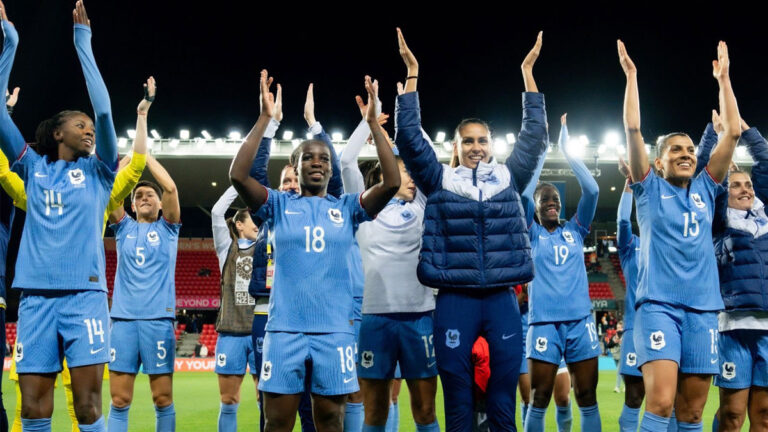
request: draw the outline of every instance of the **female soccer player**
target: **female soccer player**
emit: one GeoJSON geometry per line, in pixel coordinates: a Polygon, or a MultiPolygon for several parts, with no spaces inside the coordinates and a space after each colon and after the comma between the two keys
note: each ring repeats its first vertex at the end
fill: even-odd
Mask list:
{"type": "MultiPolygon", "coordinates": [[[[41,123],[37,131],[37,152],[25,146],[24,139],[5,110],[0,110],[0,147],[9,159],[17,161],[14,168],[24,181],[28,197],[27,214],[13,287],[24,290],[20,306],[16,361],[22,393],[22,423],[27,430],[49,430],[55,373],[61,370],[61,358],[66,357],[71,370],[75,410],[82,431],[104,431],[104,422],[101,413],[101,389],[103,366],[109,359],[109,337],[103,329],[108,322],[104,251],[101,236],[103,213],[108,202],[117,166],[117,146],[108,93],[94,60],[90,44],[90,24],[82,1],[78,1],[73,12],[75,44],[96,116],[95,127],[91,118],[79,111],[64,111],[41,123]],[[95,146],[97,157],[89,156],[95,146]]],[[[5,37],[0,63],[0,88],[6,88],[19,36],[7,17],[4,5],[0,1],[0,16],[5,37]]]]}
{"type": "Polygon", "coordinates": [[[261,74],[261,115],[234,159],[230,171],[231,181],[249,207],[257,211],[257,216],[267,222],[275,237],[275,288],[270,297],[270,314],[268,318],[259,388],[263,392],[267,431],[287,431],[292,429],[307,373],[311,373],[313,405],[315,424],[319,431],[341,431],[346,395],[358,390],[354,353],[354,293],[346,254],[352,244],[357,225],[374,217],[384,208],[400,187],[400,177],[394,156],[379,127],[372,102],[377,96],[370,79],[366,77],[370,108],[367,119],[372,129],[383,171],[383,181],[362,194],[346,194],[337,199],[326,195],[330,175],[331,152],[323,141],[310,140],[302,142],[297,169],[300,185],[300,194],[289,194],[267,189],[248,174],[268,123],[275,113],[274,96],[268,91],[272,80],[264,69],[261,74]]]}
{"type": "MultiPolygon", "coordinates": [[[[526,349],[531,375],[532,403],[526,419],[525,430],[535,432],[544,431],[544,414],[551,398],[560,361],[563,357],[573,376],[575,397],[581,412],[581,430],[600,431],[601,425],[596,396],[598,372],[599,341],[591,309],[586,270],[583,258],[583,244],[595,213],[599,191],[597,183],[581,160],[569,155],[565,149],[568,138],[566,115],[562,115],[559,145],[580,185],[582,194],[574,216],[562,225],[560,221],[561,200],[557,188],[550,183],[543,182],[536,184],[533,195],[523,194],[531,246],[537,273],[529,288],[529,324],[526,349]]],[[[535,178],[526,190],[536,183],[542,165],[540,161],[535,178]]]]}
{"type": "Polygon", "coordinates": [[[619,59],[627,79],[624,103],[624,121],[628,144],[629,167],[641,234],[634,339],[638,365],[642,371],[646,394],[646,409],[641,425],[641,431],[666,430],[674,405],[679,430],[701,430],[701,414],[706,401],[712,375],[718,372],[716,311],[723,308],[711,235],[715,193],[727,173],[734,149],[741,133],[737,103],[730,83],[728,49],[723,41],[718,46],[718,59],[713,62],[713,75],[719,85],[720,109],[724,131],[705,169],[695,177],[696,157],[693,142],[685,133],[673,133],[660,137],[657,144],[657,156],[651,169],[640,129],[640,115],[636,68],[622,42],[617,41],[619,59]]]}
{"type": "MultiPolygon", "coordinates": [[[[431,289],[422,285],[416,276],[426,197],[419,192],[398,155],[398,163],[401,187],[374,221],[361,224],[356,236],[361,251],[365,285],[362,309],[362,322],[359,339],[359,374],[366,409],[364,431],[384,432],[388,421],[392,384],[398,364],[410,390],[412,411],[417,430],[424,432],[440,430],[435,415],[435,398],[437,382],[437,370],[434,356],[432,312],[434,308],[434,296],[431,289]]],[[[358,156],[371,132],[366,118],[369,108],[358,95],[356,100],[363,119],[350,137],[341,158],[342,179],[346,193],[360,193],[381,181],[381,168],[378,164],[363,177],[358,165],[358,156]]],[[[380,123],[387,118],[379,116],[380,123]]],[[[374,82],[374,86],[378,91],[378,83],[374,82]]],[[[380,100],[375,103],[380,108],[380,100]]]]}
{"type": "Polygon", "coordinates": [[[532,178],[539,158],[545,153],[548,138],[543,96],[538,90],[531,71],[542,46],[542,34],[521,65],[526,91],[523,95],[523,123],[516,145],[504,164],[497,163],[492,157],[490,130],[486,123],[477,119],[465,119],[456,128],[456,143],[460,167],[454,168],[440,163],[421,130],[420,112],[416,90],[419,66],[398,28],[400,53],[408,69],[405,92],[397,98],[395,143],[418,189],[428,198],[425,210],[424,231],[417,274],[422,285],[439,288],[434,319],[434,344],[444,393],[447,431],[471,430],[473,421],[471,349],[478,335],[483,335],[489,344],[491,376],[489,380],[487,413],[492,429],[514,430],[516,388],[521,364],[521,324],[514,286],[533,279],[533,263],[530,255],[525,218],[519,195],[532,178]]]}

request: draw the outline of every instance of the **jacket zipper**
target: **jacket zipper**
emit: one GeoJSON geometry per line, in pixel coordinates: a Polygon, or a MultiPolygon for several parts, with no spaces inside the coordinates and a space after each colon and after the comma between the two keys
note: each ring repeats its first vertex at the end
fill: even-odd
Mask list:
{"type": "MultiPolygon", "coordinates": [[[[479,194],[478,204],[479,208],[479,223],[478,242],[479,246],[480,262],[481,284],[484,286],[486,282],[485,278],[484,249],[484,244],[483,240],[484,236],[484,219],[482,201],[482,190],[478,188],[479,194]]],[[[477,187],[477,166],[473,171],[473,186],[477,187]]]]}

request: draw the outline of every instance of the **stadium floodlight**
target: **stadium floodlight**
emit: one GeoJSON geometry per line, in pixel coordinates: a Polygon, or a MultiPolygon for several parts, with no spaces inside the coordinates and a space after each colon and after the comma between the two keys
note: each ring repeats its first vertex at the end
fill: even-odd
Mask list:
{"type": "Polygon", "coordinates": [[[207,140],[211,140],[212,138],[211,134],[205,130],[202,130],[201,133],[203,137],[207,140]]]}
{"type": "Polygon", "coordinates": [[[125,148],[127,145],[128,140],[124,137],[120,137],[119,139],[118,137],[118,147],[121,148],[125,148]]]}
{"type": "Polygon", "coordinates": [[[237,141],[241,139],[241,133],[238,131],[231,131],[230,133],[229,131],[228,137],[230,140],[234,140],[237,141]]]}
{"type": "Polygon", "coordinates": [[[333,132],[332,135],[332,140],[337,142],[342,141],[343,137],[342,133],[340,132],[333,132]]]}
{"type": "Polygon", "coordinates": [[[211,186],[214,187],[218,186],[217,185],[217,182],[211,182],[211,186]]]}
{"type": "Polygon", "coordinates": [[[452,143],[449,141],[443,141],[442,143],[443,149],[447,152],[451,153],[453,150],[453,143],[452,143]]]}
{"type": "Polygon", "coordinates": [[[147,138],[147,140],[146,144],[148,149],[152,149],[154,145],[154,139],[152,138],[147,138]]]}
{"type": "Polygon", "coordinates": [[[578,138],[579,142],[585,147],[589,145],[589,140],[587,136],[585,135],[580,135],[578,138]]]}
{"type": "Polygon", "coordinates": [[[608,145],[606,144],[600,144],[597,151],[599,155],[604,155],[607,150],[608,145]]]}
{"type": "Polygon", "coordinates": [[[128,129],[127,132],[128,137],[131,139],[135,139],[136,135],[136,133],[135,129],[128,129]]]}
{"type": "Polygon", "coordinates": [[[623,145],[620,145],[616,146],[616,153],[619,155],[623,155],[626,153],[626,149],[623,145]]]}
{"type": "Polygon", "coordinates": [[[574,157],[583,158],[585,154],[586,146],[585,142],[580,137],[576,139],[571,139],[567,142],[565,150],[570,156],[574,157]]]}
{"type": "Polygon", "coordinates": [[[169,143],[170,147],[173,148],[177,148],[180,142],[180,140],[178,139],[171,139],[169,143]]]}
{"type": "Polygon", "coordinates": [[[649,154],[651,153],[651,149],[649,145],[647,144],[645,145],[646,153],[649,154]]]}
{"type": "Polygon", "coordinates": [[[313,134],[311,132],[307,132],[305,136],[307,140],[312,140],[313,138],[313,134]]]}
{"type": "Polygon", "coordinates": [[[610,190],[613,191],[617,190],[616,189],[616,187],[615,186],[611,186],[610,190]]]}
{"type": "Polygon", "coordinates": [[[298,146],[301,142],[302,141],[298,139],[294,139],[293,141],[292,139],[292,146],[294,149],[298,147],[298,146]]]}
{"type": "Polygon", "coordinates": [[[494,153],[499,154],[503,154],[507,153],[508,147],[507,141],[506,141],[502,139],[495,139],[494,142],[493,149],[494,153]]]}
{"type": "Polygon", "coordinates": [[[506,136],[506,140],[508,144],[515,144],[516,142],[516,138],[514,134],[512,133],[507,133],[506,136]]]}
{"type": "Polygon", "coordinates": [[[179,138],[183,140],[188,140],[190,137],[190,131],[186,129],[181,129],[179,133],[179,138]]]}
{"type": "Polygon", "coordinates": [[[620,144],[621,138],[618,132],[612,130],[607,132],[606,133],[603,138],[604,145],[605,144],[611,146],[617,146],[620,144]]]}
{"type": "Polygon", "coordinates": [[[444,142],[446,137],[446,133],[442,131],[438,131],[440,132],[437,132],[435,142],[444,142]]]}
{"type": "Polygon", "coordinates": [[[215,144],[217,148],[222,148],[224,144],[224,139],[218,138],[216,139],[215,140],[215,144]]]}
{"type": "Polygon", "coordinates": [[[292,140],[293,136],[293,132],[289,130],[286,130],[283,134],[283,140],[289,141],[287,140],[292,140]]]}
{"type": "Polygon", "coordinates": [[[747,149],[743,146],[738,146],[736,149],[736,156],[740,158],[746,158],[747,156],[747,149]]]}
{"type": "Polygon", "coordinates": [[[198,137],[194,139],[198,148],[202,148],[205,147],[206,143],[206,140],[203,138],[198,137]]]}
{"type": "Polygon", "coordinates": [[[161,135],[158,133],[156,129],[152,129],[150,132],[153,138],[158,140],[161,139],[161,135]]]}

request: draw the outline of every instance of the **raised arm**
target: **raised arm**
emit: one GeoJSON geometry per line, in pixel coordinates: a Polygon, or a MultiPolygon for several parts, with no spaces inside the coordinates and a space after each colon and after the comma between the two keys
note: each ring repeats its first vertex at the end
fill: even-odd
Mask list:
{"type": "MultiPolygon", "coordinates": [[[[16,30],[12,23],[8,20],[4,4],[0,0],[0,17],[4,38],[2,54],[0,56],[0,91],[8,88],[9,78],[14,60],[19,38],[16,30]]],[[[23,137],[11,118],[7,110],[0,107],[0,148],[5,155],[11,160],[16,160],[21,154],[25,146],[25,142],[23,137]]]]}
{"type": "Polygon", "coordinates": [[[91,45],[91,32],[90,23],[82,0],[78,0],[73,11],[74,29],[74,38],[77,54],[82,68],[91,102],[94,110],[96,139],[96,153],[100,159],[110,167],[113,171],[117,169],[118,162],[117,139],[113,121],[110,100],[107,88],[96,64],[91,45]]]}
{"type": "Polygon", "coordinates": [[[211,210],[212,229],[214,246],[217,255],[219,259],[220,270],[222,268],[229,248],[232,241],[229,228],[227,225],[225,216],[226,212],[233,202],[237,198],[238,194],[234,187],[230,186],[217,201],[211,210]]]}
{"type": "Polygon", "coordinates": [[[274,78],[268,76],[267,70],[262,70],[260,77],[260,88],[261,110],[260,116],[245,139],[232,162],[229,173],[231,182],[241,197],[254,213],[267,201],[268,191],[260,182],[249,175],[250,170],[263,137],[269,123],[274,116],[275,108],[274,95],[268,90],[274,78]]]}
{"type": "Polygon", "coordinates": [[[128,164],[118,169],[110,196],[110,201],[107,207],[110,223],[117,223],[122,219],[125,213],[123,203],[140,179],[146,164],[148,133],[147,119],[149,110],[156,95],[156,83],[153,77],[149,77],[144,85],[144,95],[137,107],[136,133],[133,143],[133,153],[128,164]]]}
{"type": "Polygon", "coordinates": [[[369,76],[365,76],[365,86],[368,93],[368,110],[366,118],[374,140],[382,171],[382,181],[364,192],[361,198],[361,202],[368,215],[373,219],[381,211],[400,188],[400,174],[395,157],[389,142],[386,138],[378,121],[374,102],[378,97],[378,85],[373,83],[369,76]]]}
{"type": "Polygon", "coordinates": [[[9,161],[3,152],[0,150],[0,185],[7,195],[14,201],[14,205],[25,211],[26,211],[27,198],[23,181],[18,174],[10,170],[9,161]]]}
{"type": "Polygon", "coordinates": [[[258,181],[263,185],[268,188],[270,187],[268,176],[268,164],[271,153],[271,147],[272,141],[278,129],[283,117],[282,106],[282,88],[278,85],[275,100],[275,116],[270,121],[267,127],[258,149],[257,153],[250,170],[250,176],[258,181]]]}
{"type": "Polygon", "coordinates": [[[521,66],[524,82],[526,92],[539,92],[533,76],[533,67],[539,55],[542,46],[543,32],[541,31],[537,34],[537,39],[533,48],[529,52],[525,58],[521,66]]]}
{"type": "Polygon", "coordinates": [[[397,28],[398,38],[399,52],[407,68],[407,74],[404,91],[405,93],[416,92],[417,88],[419,69],[418,62],[406,43],[404,37],[400,28],[397,28]]]}
{"type": "Polygon", "coordinates": [[[755,127],[749,128],[742,119],[742,129],[747,128],[742,132],[741,140],[746,143],[749,152],[754,161],[751,174],[755,194],[764,204],[768,204],[768,143],[765,139],[755,127]]]}
{"type": "Polygon", "coordinates": [[[582,160],[581,159],[570,155],[565,150],[565,144],[568,139],[568,134],[566,122],[566,113],[561,118],[560,147],[571,169],[576,177],[581,189],[581,196],[577,206],[576,217],[579,224],[583,227],[588,229],[591,224],[595,214],[596,210],[599,193],[599,188],[597,183],[582,160]]]}
{"type": "Polygon", "coordinates": [[[718,135],[722,130],[719,117],[716,110],[712,110],[712,122],[707,124],[699,142],[696,155],[697,157],[697,164],[694,175],[696,176],[708,165],[712,150],[718,142],[718,135]]]}
{"type": "Polygon", "coordinates": [[[715,181],[720,182],[724,180],[727,174],[735,148],[741,135],[740,117],[736,100],[731,84],[729,73],[730,64],[727,45],[721,40],[718,46],[718,59],[713,61],[713,75],[719,85],[719,98],[721,119],[723,130],[718,143],[711,155],[707,168],[709,173],[715,181]]]}
{"type": "Polygon", "coordinates": [[[535,207],[534,194],[537,185],[546,159],[546,150],[539,158],[537,161],[535,170],[528,184],[521,195],[522,203],[524,208],[526,219],[526,226],[530,228],[534,220],[535,207]]]}
{"type": "Polygon", "coordinates": [[[147,156],[147,167],[150,173],[155,179],[163,192],[162,203],[163,217],[170,223],[180,223],[180,207],[177,188],[175,183],[169,174],[161,164],[153,156],[147,156]]]}
{"type": "MultiPolygon", "coordinates": [[[[347,193],[362,193],[365,189],[364,178],[360,170],[358,163],[358,157],[360,152],[365,145],[367,139],[371,132],[366,120],[366,116],[368,107],[360,96],[356,96],[355,99],[362,116],[362,120],[350,136],[344,149],[340,157],[341,172],[344,189],[347,193]]],[[[385,114],[381,114],[381,100],[376,100],[376,111],[380,125],[389,117],[385,114]]]]}
{"type": "Polygon", "coordinates": [[[305,119],[312,134],[314,139],[324,141],[329,148],[331,155],[331,163],[332,171],[327,190],[328,194],[338,198],[344,193],[343,182],[341,176],[341,166],[330,136],[326,132],[320,123],[316,121],[314,109],[313,84],[310,82],[305,103],[305,119]]]}
{"type": "Polygon", "coordinates": [[[635,182],[643,181],[650,168],[648,157],[645,149],[645,145],[640,128],[641,124],[639,97],[637,78],[637,70],[634,63],[628,55],[627,51],[622,41],[618,40],[617,44],[619,59],[627,80],[625,89],[623,117],[628,149],[628,157],[631,176],[635,182]]]}
{"type": "Polygon", "coordinates": [[[632,228],[631,219],[633,195],[630,186],[631,180],[629,176],[629,167],[623,159],[619,157],[619,171],[626,179],[623,192],[620,199],[617,215],[617,243],[619,250],[629,246],[632,239],[632,228]]]}

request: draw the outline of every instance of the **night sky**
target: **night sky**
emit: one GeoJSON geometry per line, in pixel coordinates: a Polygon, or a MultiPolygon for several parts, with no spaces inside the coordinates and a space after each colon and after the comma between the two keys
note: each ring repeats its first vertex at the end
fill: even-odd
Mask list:
{"type": "MultiPolygon", "coordinates": [[[[202,128],[219,137],[234,129],[246,133],[258,116],[258,72],[265,67],[283,85],[286,117],[282,129],[304,130],[302,112],[307,83],[315,82],[316,116],[329,131],[341,130],[346,138],[360,119],[353,97],[364,92],[363,77],[367,73],[379,79],[385,112],[394,112],[395,83],[407,74],[397,50],[395,27],[400,26],[420,64],[419,88],[425,129],[433,136],[439,130],[450,132],[464,116],[487,119],[498,134],[520,131],[520,92],[524,89],[519,66],[539,30],[544,30],[544,46],[533,73],[541,91],[546,94],[553,140],[556,136],[558,115],[568,111],[571,134],[586,133],[594,143],[608,129],[621,129],[624,77],[617,60],[615,40],[622,37],[638,68],[644,134],[648,142],[661,133],[681,130],[698,137],[717,102],[717,85],[711,74],[711,61],[716,58],[716,42],[722,39],[729,43],[732,64],[731,74],[742,115],[749,124],[768,126],[765,106],[768,27],[756,11],[734,5],[730,12],[721,5],[698,3],[695,9],[678,14],[663,6],[639,5],[631,11],[614,6],[558,8],[553,2],[536,2],[537,8],[517,9],[513,15],[473,1],[463,8],[431,13],[406,13],[407,7],[379,1],[380,7],[301,6],[290,1],[276,7],[273,2],[210,2],[89,0],[86,4],[93,29],[93,44],[97,62],[110,90],[116,126],[120,136],[135,124],[135,107],[142,95],[141,84],[151,73],[158,81],[158,98],[150,113],[149,124],[165,137],[176,136],[179,128],[189,128],[196,137],[202,128]]],[[[19,31],[20,43],[10,84],[23,88],[14,118],[28,141],[39,121],[64,108],[91,111],[72,41],[72,1],[6,0],[7,13],[19,31]]]]}

